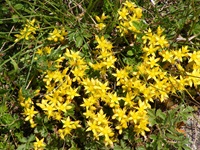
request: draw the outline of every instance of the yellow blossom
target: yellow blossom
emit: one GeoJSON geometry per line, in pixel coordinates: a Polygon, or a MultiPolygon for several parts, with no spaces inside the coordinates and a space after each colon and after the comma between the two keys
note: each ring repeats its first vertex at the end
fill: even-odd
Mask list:
{"type": "Polygon", "coordinates": [[[35,33],[36,35],[36,31],[38,28],[38,26],[34,25],[36,20],[34,18],[33,20],[29,21],[31,20],[27,20],[27,24],[26,22],[25,26],[23,30],[20,30],[20,33],[15,35],[15,37],[17,37],[15,40],[15,42],[17,42],[23,39],[27,40],[36,38],[34,36],[35,33]]]}
{"type": "Polygon", "coordinates": [[[39,112],[34,110],[34,106],[31,106],[31,108],[25,108],[25,110],[23,114],[26,115],[25,121],[31,120],[35,115],[36,114],[39,112]]]}
{"type": "Polygon", "coordinates": [[[36,142],[34,142],[34,149],[37,150],[41,150],[47,145],[44,143],[44,139],[43,137],[40,141],[36,136],[36,142]]]}
{"type": "Polygon", "coordinates": [[[119,19],[122,19],[127,20],[127,15],[129,14],[127,9],[124,7],[122,9],[118,11],[119,16],[120,15],[119,19]]]}

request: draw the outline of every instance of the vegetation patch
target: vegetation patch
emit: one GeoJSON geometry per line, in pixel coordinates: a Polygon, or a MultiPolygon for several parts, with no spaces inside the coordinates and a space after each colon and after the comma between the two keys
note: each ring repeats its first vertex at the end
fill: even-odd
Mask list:
{"type": "Polygon", "coordinates": [[[133,1],[129,0],[115,1],[110,0],[92,1],[61,1],[49,0],[41,1],[7,0],[0,4],[2,12],[0,22],[1,27],[0,38],[0,71],[0,96],[1,100],[0,109],[0,129],[1,133],[0,144],[0,149],[15,149],[19,150],[32,149],[38,150],[47,149],[112,149],[116,150],[121,149],[151,150],[162,149],[182,149],[189,150],[190,143],[186,132],[183,127],[190,116],[198,109],[199,103],[197,98],[199,93],[200,79],[200,68],[199,35],[198,31],[199,27],[198,17],[199,7],[199,1],[181,1],[180,4],[173,1],[133,1]]]}

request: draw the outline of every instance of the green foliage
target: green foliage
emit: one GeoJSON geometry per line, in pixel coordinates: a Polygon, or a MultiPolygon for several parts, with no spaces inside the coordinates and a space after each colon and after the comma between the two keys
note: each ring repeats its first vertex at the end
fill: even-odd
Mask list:
{"type": "Polygon", "coordinates": [[[178,131],[178,124],[182,123],[186,123],[188,116],[194,111],[192,107],[188,106],[180,105],[180,106],[173,109],[171,109],[165,112],[162,112],[159,108],[158,110],[154,109],[149,109],[148,111],[150,124],[153,128],[155,125],[156,129],[154,132],[154,134],[151,134],[149,138],[152,140],[147,144],[146,143],[147,149],[157,149],[159,150],[164,149],[168,150],[169,149],[180,149],[189,150],[190,148],[188,147],[189,139],[183,134],[178,131]]]}

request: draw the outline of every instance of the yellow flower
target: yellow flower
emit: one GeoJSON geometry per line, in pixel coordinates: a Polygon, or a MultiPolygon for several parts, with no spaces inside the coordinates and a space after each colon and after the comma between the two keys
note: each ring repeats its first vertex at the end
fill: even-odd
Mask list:
{"type": "Polygon", "coordinates": [[[25,118],[25,121],[31,120],[35,115],[36,113],[37,115],[38,111],[34,111],[34,106],[30,107],[32,108],[25,108],[25,112],[22,114],[24,114],[28,117],[25,118]]]}
{"type": "Polygon", "coordinates": [[[200,79],[199,81],[200,73],[200,69],[194,69],[190,74],[188,71],[187,75],[189,75],[188,80],[190,84],[189,84],[191,88],[192,86],[192,82],[194,86],[196,89],[199,84],[200,86],[200,79]]]}
{"type": "Polygon", "coordinates": [[[180,62],[184,61],[181,59],[183,58],[185,54],[182,53],[182,52],[180,48],[179,50],[173,51],[175,61],[176,59],[179,60],[180,62]]]}
{"type": "Polygon", "coordinates": [[[104,12],[101,16],[102,17],[95,16],[95,20],[96,19],[98,23],[103,22],[106,18],[107,20],[107,17],[104,12]]]}
{"type": "Polygon", "coordinates": [[[163,58],[162,62],[169,61],[171,63],[173,58],[173,54],[171,52],[167,51],[163,51],[159,53],[163,58]]]}
{"type": "Polygon", "coordinates": [[[148,47],[144,46],[143,49],[143,50],[146,54],[147,56],[151,54],[155,54],[155,53],[159,48],[160,47],[156,47],[152,45],[151,45],[148,47]]]}
{"type": "Polygon", "coordinates": [[[100,52],[100,56],[99,54],[98,58],[102,58],[104,60],[108,57],[113,55],[112,52],[111,52],[107,50],[101,50],[100,52]]]}
{"type": "Polygon", "coordinates": [[[157,35],[160,36],[161,36],[164,30],[165,29],[163,29],[159,26],[158,25],[157,31],[157,35]]]}
{"type": "Polygon", "coordinates": [[[60,112],[55,112],[53,118],[59,121],[62,119],[62,116],[60,112]]]}
{"type": "Polygon", "coordinates": [[[78,88],[74,89],[71,87],[66,91],[67,95],[67,99],[72,99],[77,96],[81,96],[77,93],[78,88]]]}
{"type": "Polygon", "coordinates": [[[37,125],[33,120],[32,118],[31,120],[29,120],[31,127],[32,128],[33,128],[37,125]]]}
{"type": "Polygon", "coordinates": [[[192,51],[194,52],[192,53],[187,54],[191,57],[190,58],[188,62],[192,62],[193,61],[197,63],[197,65],[200,58],[200,53],[196,51],[192,51]]]}
{"type": "Polygon", "coordinates": [[[94,26],[100,30],[104,29],[106,26],[103,22],[107,17],[107,15],[106,17],[104,12],[101,17],[95,16],[95,18],[97,21],[99,23],[94,26]]]}
{"type": "Polygon", "coordinates": [[[145,136],[145,131],[150,131],[150,129],[146,126],[149,124],[148,120],[144,119],[142,119],[141,121],[140,119],[139,125],[135,125],[134,127],[134,131],[137,132],[135,133],[139,135],[140,134],[143,136],[145,136]]]}
{"type": "Polygon", "coordinates": [[[142,16],[142,9],[140,8],[136,8],[133,10],[136,15],[136,16],[139,20],[142,16]]]}
{"type": "Polygon", "coordinates": [[[146,72],[148,73],[148,77],[147,80],[152,79],[156,80],[159,75],[160,75],[159,68],[160,67],[157,67],[153,68],[150,70],[149,68],[146,72]]]}
{"type": "Polygon", "coordinates": [[[102,127],[101,126],[99,127],[100,131],[99,136],[104,136],[105,138],[104,139],[106,147],[108,145],[113,145],[113,143],[111,139],[110,138],[114,136],[114,133],[111,128],[107,125],[108,126],[102,127]]]}
{"type": "Polygon", "coordinates": [[[20,102],[21,106],[23,106],[26,110],[26,108],[30,108],[33,103],[31,99],[32,98],[27,98],[29,99],[22,101],[24,102],[20,102]]]}
{"type": "Polygon", "coordinates": [[[43,51],[40,47],[36,52],[36,54],[43,55],[43,51]]]}
{"type": "Polygon", "coordinates": [[[156,63],[160,60],[160,58],[156,58],[156,60],[154,56],[151,56],[148,60],[147,64],[149,64],[152,69],[154,66],[158,66],[160,65],[156,63]]]}
{"type": "Polygon", "coordinates": [[[105,50],[111,50],[113,46],[112,47],[112,43],[105,39],[103,35],[100,39],[98,36],[95,36],[95,40],[96,40],[98,44],[99,45],[95,47],[98,48],[104,51],[105,50]]]}
{"type": "Polygon", "coordinates": [[[37,150],[41,150],[47,145],[44,143],[44,139],[43,137],[40,141],[36,136],[36,142],[34,142],[34,149],[37,150]]]}
{"type": "Polygon", "coordinates": [[[103,23],[98,23],[100,24],[96,24],[95,27],[100,30],[102,30],[107,26],[103,23]]]}
{"type": "Polygon", "coordinates": [[[32,39],[34,39],[34,34],[36,34],[36,32],[37,28],[39,27],[34,25],[35,21],[35,19],[31,20],[33,21],[27,20],[27,24],[26,22],[25,26],[23,30],[20,30],[20,34],[16,34],[15,37],[17,37],[15,40],[15,42],[17,42],[23,39],[27,40],[32,39]]]}
{"type": "Polygon", "coordinates": [[[146,44],[150,36],[151,38],[153,35],[151,29],[149,27],[148,31],[144,31],[145,34],[142,38],[143,42],[143,44],[146,44]]]}
{"type": "Polygon", "coordinates": [[[119,20],[122,19],[127,20],[127,16],[129,13],[128,12],[128,8],[127,10],[124,6],[122,9],[118,11],[118,13],[120,16],[119,15],[119,20]]]}
{"type": "Polygon", "coordinates": [[[53,40],[55,42],[60,41],[61,43],[64,39],[64,36],[68,33],[64,31],[66,30],[63,28],[61,30],[56,28],[54,28],[53,32],[49,33],[49,37],[47,39],[51,41],[53,40]]]}
{"type": "Polygon", "coordinates": [[[116,120],[121,121],[123,119],[127,119],[127,114],[126,116],[127,111],[126,108],[120,109],[122,108],[115,108],[114,110],[113,108],[114,116],[113,114],[112,119],[118,119],[116,120]]]}
{"type": "Polygon", "coordinates": [[[79,51],[75,52],[71,50],[67,49],[66,48],[66,53],[65,51],[64,56],[66,56],[68,58],[73,58],[71,59],[76,60],[81,59],[80,54],[80,52],[79,51]]]}
{"type": "Polygon", "coordinates": [[[97,123],[98,127],[99,125],[103,126],[101,125],[107,125],[109,122],[106,117],[106,113],[105,115],[102,109],[97,113],[97,115],[94,119],[97,123]]]}
{"type": "Polygon", "coordinates": [[[114,57],[116,56],[110,56],[105,60],[106,61],[102,63],[105,65],[107,69],[110,68],[115,68],[115,66],[114,65],[117,59],[117,58],[114,57]]]}
{"type": "Polygon", "coordinates": [[[99,130],[99,126],[98,126],[96,121],[94,121],[88,120],[90,121],[87,121],[88,126],[89,126],[86,131],[92,131],[95,138],[98,139],[99,139],[99,135],[98,134],[99,130]]]}
{"type": "Polygon", "coordinates": [[[80,67],[75,67],[74,70],[73,68],[71,72],[72,72],[75,77],[73,78],[73,82],[76,81],[81,81],[81,78],[82,80],[85,75],[85,71],[87,68],[87,66],[85,65],[81,65],[80,67]]]}
{"type": "Polygon", "coordinates": [[[111,108],[118,106],[119,106],[119,101],[121,98],[117,96],[117,95],[116,91],[114,94],[110,93],[106,94],[108,95],[107,101],[106,99],[106,103],[108,103],[111,108]]]}
{"type": "Polygon", "coordinates": [[[134,8],[136,7],[135,3],[131,2],[127,0],[122,4],[128,7],[129,9],[134,8]]]}
{"type": "Polygon", "coordinates": [[[70,109],[73,107],[71,105],[70,107],[70,103],[71,102],[67,101],[63,104],[58,101],[57,102],[57,107],[56,105],[57,110],[65,112],[70,109]]]}
{"type": "Polygon", "coordinates": [[[72,124],[70,117],[68,115],[67,119],[63,120],[61,120],[63,124],[63,128],[71,128],[71,122],[72,124]]]}
{"type": "Polygon", "coordinates": [[[64,133],[67,132],[63,129],[59,129],[58,131],[60,138],[64,140],[66,134],[64,133]]]}
{"type": "Polygon", "coordinates": [[[141,117],[138,112],[139,111],[136,112],[131,110],[128,115],[128,119],[129,121],[133,121],[134,124],[136,124],[140,121],[141,117]]]}
{"type": "Polygon", "coordinates": [[[92,96],[90,96],[90,97],[86,99],[87,98],[83,98],[83,102],[84,100],[83,104],[79,105],[86,108],[86,110],[87,110],[93,106],[96,102],[96,99],[92,96]]]}
{"type": "Polygon", "coordinates": [[[102,62],[97,62],[99,63],[94,64],[90,62],[89,61],[89,66],[93,68],[95,70],[102,70],[102,69],[104,65],[102,62]]]}
{"type": "Polygon", "coordinates": [[[50,54],[51,52],[51,48],[46,46],[47,47],[43,47],[45,48],[43,49],[46,54],[50,54]]]}
{"type": "MultiPolygon", "coordinates": [[[[93,111],[92,109],[86,109],[86,111],[87,112],[83,113],[86,117],[87,118],[95,118],[96,116],[96,115],[93,111]]],[[[95,108],[95,107],[94,106],[94,108],[95,108]]]]}
{"type": "Polygon", "coordinates": [[[45,110],[48,116],[48,118],[52,117],[54,115],[54,111],[57,109],[55,108],[51,105],[47,104],[46,107],[43,108],[43,110],[45,110]]]}
{"type": "Polygon", "coordinates": [[[126,97],[123,98],[124,102],[125,101],[124,105],[127,106],[134,107],[132,106],[136,105],[134,101],[134,99],[136,95],[136,94],[131,91],[130,91],[126,93],[126,97]]]}

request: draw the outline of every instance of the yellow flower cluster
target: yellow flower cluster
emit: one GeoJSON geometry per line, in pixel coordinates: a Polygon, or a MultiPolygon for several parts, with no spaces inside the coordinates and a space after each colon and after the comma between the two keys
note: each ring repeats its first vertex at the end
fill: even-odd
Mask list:
{"type": "Polygon", "coordinates": [[[93,69],[99,71],[101,74],[103,69],[102,77],[100,80],[92,78],[90,79],[84,79],[82,83],[84,87],[85,91],[89,97],[85,98],[81,106],[85,108],[86,112],[84,114],[89,121],[88,122],[89,127],[86,131],[92,131],[95,138],[99,139],[100,135],[104,137],[104,141],[106,145],[112,145],[115,140],[114,137],[115,134],[111,125],[120,132],[118,133],[121,134],[124,129],[128,128],[128,125],[134,125],[134,131],[138,134],[145,136],[145,131],[149,131],[148,124],[148,119],[146,110],[149,106],[149,104],[140,100],[136,101],[134,100],[137,93],[133,92],[134,91],[133,87],[135,82],[137,83],[136,88],[139,88],[139,83],[132,78],[129,77],[133,74],[135,76],[132,72],[132,67],[128,66],[123,69],[118,70],[115,66],[116,59],[112,51],[112,44],[107,40],[103,37],[100,38],[96,36],[96,40],[98,44],[96,48],[98,49],[99,55],[97,55],[96,63],[89,62],[89,64],[93,69]],[[110,89],[108,81],[106,78],[108,71],[114,76],[116,77],[117,86],[122,87],[124,93],[120,96],[116,93],[115,89],[110,89]],[[109,120],[106,115],[102,109],[98,110],[102,106],[99,104],[103,102],[112,109],[113,113],[109,120]],[[112,121],[114,120],[117,121],[114,126],[112,121]],[[121,107],[120,103],[124,103],[124,107],[121,107]],[[112,63],[108,63],[110,59],[112,63]],[[103,131],[103,128],[105,129],[108,131],[103,131]]]}
{"type": "Polygon", "coordinates": [[[144,62],[137,66],[138,70],[137,74],[140,76],[140,82],[143,82],[143,84],[140,89],[140,92],[143,93],[143,97],[148,101],[148,100],[152,101],[154,99],[158,99],[162,102],[168,99],[170,94],[176,94],[177,91],[182,91],[189,87],[193,87],[197,88],[200,83],[198,79],[200,75],[200,71],[199,62],[197,61],[200,57],[199,53],[195,51],[192,53],[190,53],[187,46],[183,46],[183,47],[177,50],[167,50],[168,46],[169,46],[168,42],[162,34],[164,30],[159,27],[157,29],[157,33],[155,34],[152,33],[151,29],[148,30],[142,38],[144,43],[143,50],[144,53],[143,58],[144,62]],[[156,55],[157,51],[159,55],[156,55]],[[145,80],[146,84],[144,84],[145,80]]]}
{"type": "Polygon", "coordinates": [[[47,46],[46,47],[40,48],[37,50],[36,54],[41,55],[45,55],[43,54],[47,55],[51,53],[51,48],[47,46]]]}
{"type": "MultiPolygon", "coordinates": [[[[31,98],[25,99],[22,93],[22,89],[20,89],[18,93],[19,97],[18,95],[18,99],[20,103],[20,104],[24,109],[24,113],[22,113],[26,116],[25,121],[29,121],[32,128],[34,128],[36,125],[33,118],[38,112],[39,111],[35,111],[35,109],[33,101],[32,102],[31,98]]],[[[36,95],[39,93],[39,90],[37,90],[35,91],[36,95]]]]}
{"type": "Polygon", "coordinates": [[[47,39],[51,41],[57,42],[58,41],[62,42],[64,39],[64,38],[67,34],[67,32],[66,32],[64,27],[63,27],[60,29],[55,28],[53,31],[54,32],[49,33],[49,37],[47,39]]]}
{"type": "Polygon", "coordinates": [[[27,40],[36,38],[34,36],[35,33],[36,35],[36,30],[40,27],[37,25],[35,25],[36,20],[34,18],[33,20],[29,21],[31,20],[27,20],[27,23],[25,25],[23,30],[20,30],[20,33],[15,35],[15,37],[17,37],[15,40],[15,42],[17,42],[23,39],[27,40]]]}
{"type": "Polygon", "coordinates": [[[118,28],[120,33],[121,33],[121,36],[123,36],[131,32],[136,33],[140,32],[136,26],[135,27],[134,23],[139,23],[142,16],[142,9],[138,7],[137,8],[137,4],[136,6],[135,3],[129,1],[125,1],[123,4],[123,6],[119,11],[118,9],[119,18],[118,18],[120,21],[119,26],[116,27],[118,28]]]}
{"type": "Polygon", "coordinates": [[[85,63],[81,57],[80,57],[78,52],[74,52],[67,49],[64,55],[60,57],[60,58],[56,60],[57,65],[56,63],[57,70],[53,71],[47,71],[43,80],[46,84],[47,91],[40,103],[36,103],[45,113],[48,116],[49,120],[52,119],[57,120],[62,122],[63,126],[63,128],[58,130],[59,134],[63,140],[66,135],[70,134],[71,130],[75,129],[79,127],[80,127],[79,122],[78,120],[75,121],[71,119],[68,115],[68,111],[70,111],[74,106],[74,101],[73,99],[78,96],[80,96],[78,93],[78,88],[73,88],[73,83],[77,81],[79,82],[83,77],[85,75],[84,71],[87,67],[85,63]],[[59,70],[62,66],[63,61],[65,60],[68,59],[69,66],[71,66],[71,68],[67,67],[61,71],[59,70]],[[70,76],[72,72],[74,76],[72,79],[70,76]],[[68,73],[70,69],[70,74],[68,74],[68,73]]]}
{"type": "Polygon", "coordinates": [[[114,64],[116,60],[117,60],[113,54],[112,49],[112,43],[105,39],[103,36],[100,39],[97,35],[95,38],[98,44],[98,46],[96,48],[100,50],[99,55],[95,61],[97,62],[92,63],[92,62],[88,64],[95,70],[99,70],[104,74],[108,68],[114,68],[114,64]]]}
{"type": "MultiPolygon", "coordinates": [[[[103,140],[106,146],[113,146],[113,143],[116,142],[116,136],[123,133],[126,128],[133,127],[133,132],[137,135],[145,136],[145,132],[151,131],[148,127],[149,123],[146,109],[151,108],[150,103],[156,99],[162,102],[167,100],[171,94],[175,94],[179,91],[183,91],[188,87],[193,87],[197,88],[200,84],[198,78],[200,75],[200,52],[195,51],[190,53],[187,46],[179,48],[178,50],[169,50],[169,44],[164,35],[162,27],[158,27],[155,33],[150,29],[144,33],[142,46],[143,56],[143,61],[137,66],[128,66],[121,67],[118,62],[113,52],[113,44],[103,36],[100,37],[96,35],[95,38],[97,45],[90,62],[86,61],[80,51],[76,52],[68,49],[55,61],[56,70],[47,70],[44,74],[43,80],[46,88],[46,93],[43,94],[43,98],[36,103],[43,111],[47,116],[49,120],[55,120],[62,124],[62,128],[57,130],[62,140],[68,135],[72,134],[72,131],[81,127],[81,121],[76,119],[76,116],[70,115],[70,111],[75,109],[84,110],[83,114],[85,118],[85,121],[88,134],[92,134],[95,140],[103,140]],[[107,108],[112,112],[107,112],[107,108]],[[116,129],[118,133],[114,132],[116,129]],[[81,100],[80,106],[78,106],[81,100]]],[[[127,1],[123,3],[123,7],[118,11],[120,23],[118,27],[122,35],[128,34],[130,31],[136,33],[141,32],[135,27],[133,22],[139,22],[142,15],[142,9],[137,7],[134,3],[127,1]]],[[[32,128],[36,126],[33,120],[36,113],[33,102],[30,98],[24,99],[21,89],[19,92],[19,100],[24,109],[25,120],[30,122],[32,128]]],[[[59,41],[63,41],[66,34],[64,27],[62,30],[55,29],[49,36],[48,40],[59,41]]],[[[50,47],[45,47],[37,50],[38,57],[43,54],[48,54],[52,51],[50,47]]],[[[96,17],[97,22],[100,24],[107,18],[103,13],[101,17],[96,17]]],[[[104,27],[103,24],[97,26],[101,31],[104,27]]]]}
{"type": "MultiPolygon", "coordinates": [[[[96,36],[97,46],[98,52],[96,61],[87,63],[78,51],[76,52],[66,49],[66,52],[55,61],[57,69],[53,71],[47,70],[45,73],[43,81],[45,82],[46,88],[46,93],[44,94],[43,99],[36,103],[44,112],[48,117],[49,120],[53,119],[61,122],[63,126],[58,132],[63,140],[66,135],[71,134],[71,131],[81,126],[80,125],[80,121],[73,118],[67,113],[73,109],[77,97],[80,97],[79,90],[83,89],[86,97],[81,97],[82,101],[81,107],[85,109],[84,115],[87,120],[87,127],[86,131],[92,132],[95,139],[99,140],[103,138],[106,145],[112,145],[115,140],[115,135],[113,127],[119,130],[120,135],[130,124],[134,125],[134,131],[139,134],[145,135],[145,131],[149,131],[148,126],[148,120],[145,109],[149,107],[147,104],[140,99],[136,102],[134,99],[137,93],[133,92],[133,87],[132,79],[130,78],[132,67],[128,66],[123,69],[118,70],[115,66],[116,59],[112,51],[112,43],[103,37],[96,36]],[[109,82],[106,77],[109,70],[112,75],[116,78],[117,86],[122,87],[125,96],[118,96],[118,93],[110,87],[109,82]],[[89,77],[88,72],[91,68],[100,72],[102,76],[98,79],[95,77],[89,77]],[[113,115],[111,116],[107,115],[102,108],[101,102],[113,109],[113,115]],[[124,101],[124,108],[119,104],[124,101]],[[116,125],[113,124],[113,120],[117,121],[116,125]],[[65,67],[63,66],[64,62],[67,62],[65,67]]],[[[34,105],[29,97],[25,102],[20,89],[19,98],[21,104],[25,109],[26,121],[30,121],[31,126],[35,127],[33,116],[38,112],[34,110],[34,105]]],[[[48,50],[51,48],[47,47],[41,49],[42,52],[48,50]]],[[[40,54],[39,50],[37,54],[40,54]]]]}
{"type": "Polygon", "coordinates": [[[104,13],[100,16],[102,17],[96,16],[95,17],[96,21],[98,22],[95,26],[97,29],[101,31],[102,30],[107,26],[104,24],[104,20],[108,17],[104,15],[106,14],[104,13]]]}

